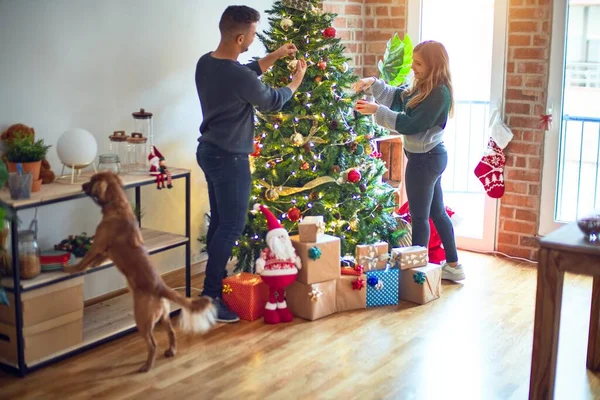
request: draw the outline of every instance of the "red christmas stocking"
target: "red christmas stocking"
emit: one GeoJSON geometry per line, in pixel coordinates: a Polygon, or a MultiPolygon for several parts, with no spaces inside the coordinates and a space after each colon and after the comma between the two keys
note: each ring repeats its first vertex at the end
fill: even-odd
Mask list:
{"type": "Polygon", "coordinates": [[[506,160],[502,149],[490,138],[485,154],[475,169],[474,172],[484,186],[487,194],[492,198],[500,198],[504,193],[505,188],[504,181],[504,168],[506,160]]]}

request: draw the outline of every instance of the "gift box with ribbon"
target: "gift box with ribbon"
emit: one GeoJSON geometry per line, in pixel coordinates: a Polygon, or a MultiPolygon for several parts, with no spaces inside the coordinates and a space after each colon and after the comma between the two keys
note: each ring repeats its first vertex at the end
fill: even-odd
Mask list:
{"type": "Polygon", "coordinates": [[[400,273],[398,290],[400,299],[412,302],[418,304],[425,304],[440,297],[441,293],[441,277],[442,273],[440,265],[430,263],[423,267],[402,270],[400,273]]]}
{"type": "Polygon", "coordinates": [[[243,272],[232,276],[228,277],[223,280],[223,300],[230,309],[239,315],[240,319],[251,321],[261,318],[263,315],[265,306],[268,300],[268,286],[264,283],[260,275],[243,272]]]}
{"type": "Polygon", "coordinates": [[[348,310],[362,309],[366,308],[366,275],[361,275],[356,276],[348,275],[344,275],[336,280],[336,306],[337,312],[350,311],[348,310]]]}
{"type": "Polygon", "coordinates": [[[392,265],[402,270],[407,269],[425,266],[428,264],[428,249],[422,246],[411,246],[409,247],[405,247],[393,248],[391,252],[391,258],[390,260],[392,265]]]}
{"type": "Polygon", "coordinates": [[[388,243],[384,242],[378,242],[378,243],[366,245],[356,245],[356,259],[358,263],[364,266],[365,271],[380,270],[385,270],[389,259],[388,248],[388,243]]]}
{"type": "Polygon", "coordinates": [[[340,263],[341,243],[338,237],[327,235],[321,235],[316,242],[312,243],[304,242],[300,241],[299,236],[297,235],[290,238],[298,256],[301,257],[302,267],[298,272],[297,281],[305,284],[309,284],[333,280],[337,279],[340,275],[340,263]]]}
{"type": "Polygon", "coordinates": [[[366,272],[367,281],[366,302],[366,307],[374,307],[392,305],[398,305],[398,287],[399,271],[396,267],[391,269],[366,272]]]}
{"type": "Polygon", "coordinates": [[[286,289],[286,300],[288,307],[293,315],[308,320],[314,320],[328,316],[336,312],[336,279],[323,282],[310,284],[306,284],[296,281],[286,289]]]}
{"type": "Polygon", "coordinates": [[[319,241],[318,240],[324,233],[325,224],[324,223],[323,216],[305,216],[302,220],[298,225],[299,239],[301,242],[305,242],[312,243],[319,241]]]}

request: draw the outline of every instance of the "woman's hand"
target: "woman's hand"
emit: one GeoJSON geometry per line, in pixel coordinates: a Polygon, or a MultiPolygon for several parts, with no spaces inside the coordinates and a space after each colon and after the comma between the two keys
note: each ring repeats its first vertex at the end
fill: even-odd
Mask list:
{"type": "Polygon", "coordinates": [[[367,78],[363,78],[356,82],[352,85],[352,89],[356,91],[356,92],[360,92],[364,91],[368,89],[373,85],[375,81],[375,77],[369,77],[367,78]]]}
{"type": "Polygon", "coordinates": [[[358,100],[355,105],[355,110],[359,112],[364,115],[368,115],[375,114],[380,106],[378,104],[369,102],[364,100],[358,100]]]}

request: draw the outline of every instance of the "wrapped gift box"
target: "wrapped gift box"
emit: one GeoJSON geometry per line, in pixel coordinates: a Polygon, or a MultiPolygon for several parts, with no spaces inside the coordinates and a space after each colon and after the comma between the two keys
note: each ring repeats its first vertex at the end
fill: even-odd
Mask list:
{"type": "Polygon", "coordinates": [[[342,266],[340,270],[342,276],[347,275],[356,276],[360,276],[364,274],[364,268],[360,265],[358,265],[354,267],[344,267],[342,266]]]}
{"type": "Polygon", "coordinates": [[[397,247],[407,247],[412,246],[412,226],[410,222],[404,217],[406,216],[394,215],[397,223],[397,230],[400,231],[404,230],[405,234],[398,240],[397,247]]]}
{"type": "Polygon", "coordinates": [[[429,263],[427,266],[404,270],[400,271],[399,288],[398,286],[400,299],[412,302],[418,304],[425,304],[440,297],[441,293],[441,266],[429,263]]]}
{"type": "Polygon", "coordinates": [[[242,272],[238,274],[228,277],[223,280],[223,300],[231,310],[238,314],[241,319],[251,321],[255,320],[263,316],[265,306],[268,300],[268,286],[264,283],[259,275],[242,272]]]}
{"type": "Polygon", "coordinates": [[[380,242],[370,245],[356,245],[356,257],[357,263],[363,265],[366,271],[379,270],[385,270],[389,259],[388,248],[388,243],[384,242],[380,242]]]}
{"type": "Polygon", "coordinates": [[[302,268],[298,271],[297,281],[305,284],[309,284],[327,281],[337,279],[340,275],[340,256],[341,248],[340,239],[336,237],[328,235],[321,235],[316,242],[310,243],[300,241],[299,236],[291,236],[292,244],[296,251],[302,262],[302,268]]]}
{"type": "Polygon", "coordinates": [[[408,247],[392,248],[391,257],[392,265],[402,270],[407,269],[426,266],[428,263],[428,250],[422,246],[412,246],[408,247]]]}
{"type": "Polygon", "coordinates": [[[373,307],[391,305],[398,305],[398,288],[399,270],[395,268],[390,269],[366,272],[367,281],[366,304],[367,307],[373,307]]]}
{"type": "Polygon", "coordinates": [[[348,310],[362,309],[366,308],[366,275],[353,276],[351,275],[346,275],[336,279],[336,306],[337,312],[350,311],[348,310]]]}
{"type": "Polygon", "coordinates": [[[324,223],[323,216],[307,216],[298,224],[299,240],[303,242],[313,243],[318,241],[320,237],[324,234],[324,223]]]}
{"type": "Polygon", "coordinates": [[[289,308],[293,315],[308,320],[314,320],[328,316],[336,312],[336,279],[323,282],[310,284],[306,284],[296,281],[286,289],[286,301],[289,308]]]}

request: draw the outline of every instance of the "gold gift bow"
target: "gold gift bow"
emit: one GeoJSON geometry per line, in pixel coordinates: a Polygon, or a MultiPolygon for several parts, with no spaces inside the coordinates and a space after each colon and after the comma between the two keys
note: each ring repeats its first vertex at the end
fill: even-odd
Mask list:
{"type": "Polygon", "coordinates": [[[308,295],[313,302],[315,302],[319,299],[318,298],[322,296],[322,291],[317,288],[313,288],[311,292],[308,293],[308,295]]]}
{"type": "Polygon", "coordinates": [[[229,294],[233,292],[233,291],[232,287],[228,284],[224,284],[223,287],[222,292],[225,294],[229,294]]]}

